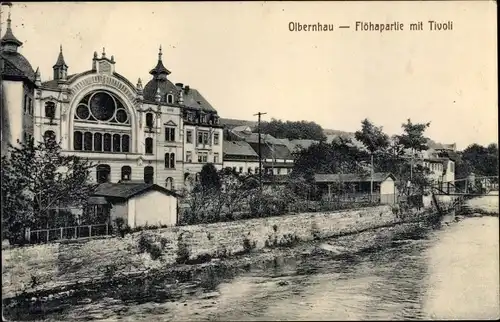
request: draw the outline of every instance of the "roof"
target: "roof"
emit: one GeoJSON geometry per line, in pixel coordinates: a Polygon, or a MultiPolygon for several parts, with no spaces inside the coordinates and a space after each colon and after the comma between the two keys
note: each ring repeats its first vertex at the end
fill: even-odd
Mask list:
{"type": "Polygon", "coordinates": [[[258,158],[258,155],[254,150],[247,142],[243,141],[223,141],[223,151],[224,155],[239,156],[249,156],[258,158]]]}
{"type": "Polygon", "coordinates": [[[296,139],[298,140],[291,140],[290,143],[291,147],[293,150],[298,149],[306,149],[310,147],[311,145],[319,143],[320,142],[316,140],[304,139],[300,139],[302,140],[296,139]]]}
{"type": "Polygon", "coordinates": [[[143,183],[133,183],[104,183],[99,185],[93,195],[94,197],[98,196],[115,198],[124,199],[129,199],[137,195],[150,190],[153,190],[165,193],[165,194],[177,197],[178,195],[174,192],[165,188],[155,184],[143,183]]]}
{"type": "Polygon", "coordinates": [[[186,88],[185,86],[183,94],[184,104],[184,105],[190,107],[190,108],[199,109],[206,111],[213,112],[217,112],[215,108],[203,97],[199,91],[193,88],[186,88]]]}
{"type": "Polygon", "coordinates": [[[90,196],[88,200],[88,204],[93,205],[104,205],[108,204],[108,202],[105,197],[101,196],[90,196]]]}
{"type": "Polygon", "coordinates": [[[162,58],[162,50],[160,46],[159,51],[157,64],[150,72],[151,75],[155,76],[163,74],[169,75],[171,72],[163,65],[162,58]]]}
{"type": "MultiPolygon", "coordinates": [[[[314,178],[316,182],[341,182],[339,181],[346,182],[364,182],[371,181],[370,174],[364,175],[347,173],[345,174],[315,174],[314,178]]],[[[390,173],[373,173],[373,182],[381,182],[385,181],[389,176],[395,181],[395,177],[390,173]]]]}
{"type": "Polygon", "coordinates": [[[160,93],[161,99],[159,99],[163,102],[167,102],[167,95],[171,93],[174,97],[174,102],[178,102],[179,98],[179,90],[170,80],[166,79],[154,79],[154,78],[147,82],[143,89],[143,95],[144,99],[150,101],[155,102],[155,98],[158,88],[160,93]]]}
{"type": "MultiPolygon", "coordinates": [[[[287,146],[280,144],[267,144],[263,143],[261,146],[261,152],[262,158],[267,159],[279,159],[292,160],[293,158],[292,152],[290,150],[287,146]]],[[[251,142],[253,143],[248,142],[254,151],[258,151],[258,142],[251,142]]]]}
{"type": "Polygon", "coordinates": [[[4,61],[4,68],[2,74],[4,76],[6,76],[26,78],[32,82],[36,81],[35,80],[35,72],[29,62],[24,56],[17,52],[7,51],[1,52],[1,57],[4,61]]]}
{"type": "Polygon", "coordinates": [[[64,59],[62,50],[62,46],[61,45],[60,50],[56,63],[53,67],[68,67],[64,59]]]}
{"type": "Polygon", "coordinates": [[[13,34],[11,27],[11,24],[10,13],[9,16],[7,20],[7,28],[5,33],[0,42],[2,44],[0,45],[12,44],[18,47],[22,45],[23,43],[16,38],[13,34]]]}

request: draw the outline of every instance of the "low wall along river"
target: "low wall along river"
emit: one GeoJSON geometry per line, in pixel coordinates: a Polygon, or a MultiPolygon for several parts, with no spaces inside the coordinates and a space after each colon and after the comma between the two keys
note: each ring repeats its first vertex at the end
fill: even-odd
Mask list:
{"type": "MultiPolygon", "coordinates": [[[[256,251],[266,248],[266,241],[271,237],[280,240],[292,236],[301,241],[312,241],[315,237],[325,238],[351,234],[401,223],[403,220],[394,214],[390,206],[377,206],[363,209],[326,213],[310,213],[244,220],[222,223],[176,227],[154,230],[127,235],[123,238],[118,237],[68,243],[56,243],[6,249],[2,251],[2,298],[17,296],[22,292],[30,292],[49,289],[78,282],[82,283],[109,276],[109,271],[124,273],[132,273],[174,266],[178,249],[178,239],[181,234],[183,242],[190,250],[191,259],[207,253],[212,256],[218,253],[235,254],[244,250],[245,238],[249,241],[256,251]],[[162,249],[159,259],[153,260],[149,253],[139,253],[138,248],[140,234],[145,234],[162,249]]],[[[424,210],[408,215],[413,220],[423,214],[424,210]]]]}

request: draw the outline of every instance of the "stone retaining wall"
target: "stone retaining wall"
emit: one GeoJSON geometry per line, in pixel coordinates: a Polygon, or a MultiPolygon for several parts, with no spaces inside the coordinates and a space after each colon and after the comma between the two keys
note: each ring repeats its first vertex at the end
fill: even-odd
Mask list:
{"type": "Polygon", "coordinates": [[[124,238],[107,238],[75,243],[61,243],[31,246],[19,248],[5,249],[2,253],[2,278],[3,298],[12,296],[24,290],[28,291],[48,288],[90,279],[103,277],[107,274],[119,272],[124,273],[163,267],[175,263],[179,235],[183,234],[183,242],[187,244],[191,251],[191,258],[204,254],[212,255],[223,248],[233,254],[243,249],[243,241],[246,237],[255,245],[256,249],[262,249],[270,235],[279,239],[285,234],[293,234],[303,241],[313,240],[313,231],[323,237],[355,232],[366,229],[375,228],[401,221],[393,213],[390,206],[378,206],[369,208],[327,213],[310,213],[244,220],[222,223],[186,226],[161,229],[128,235],[124,238]],[[152,260],[148,253],[138,253],[138,241],[142,233],[159,243],[162,238],[167,242],[158,260],[152,260]]]}

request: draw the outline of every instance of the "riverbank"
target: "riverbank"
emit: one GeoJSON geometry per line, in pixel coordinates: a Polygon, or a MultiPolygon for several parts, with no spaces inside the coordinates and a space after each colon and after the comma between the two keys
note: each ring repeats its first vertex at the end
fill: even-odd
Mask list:
{"type": "Polygon", "coordinates": [[[236,275],[258,265],[265,267],[276,265],[276,261],[282,258],[305,258],[309,256],[319,256],[330,259],[339,258],[346,259],[360,253],[388,247],[393,243],[403,239],[421,237],[430,227],[421,223],[398,223],[385,227],[377,228],[358,233],[303,242],[292,245],[269,247],[258,250],[254,250],[224,259],[214,259],[206,263],[190,265],[175,265],[168,267],[151,269],[147,272],[131,274],[116,274],[107,278],[26,293],[4,301],[6,316],[19,320],[33,319],[56,314],[58,320],[65,317],[58,314],[71,305],[90,305],[95,302],[101,302],[106,299],[114,299],[122,303],[137,304],[148,302],[165,302],[172,301],[180,303],[194,296],[211,296],[203,293],[214,291],[220,283],[231,278],[236,275]]]}
{"type": "MultiPolygon", "coordinates": [[[[11,297],[21,293],[45,290],[80,283],[94,282],[118,274],[139,275],[154,269],[164,269],[187,261],[191,263],[204,262],[212,258],[225,258],[251,251],[255,251],[276,246],[292,245],[317,239],[356,233],[402,222],[403,218],[393,212],[391,206],[377,206],[361,209],[323,213],[308,213],[199,225],[184,226],[153,230],[127,235],[123,238],[116,237],[112,238],[64,243],[57,243],[5,249],[2,252],[2,298],[11,297]]],[[[405,215],[417,218],[423,215],[423,211],[405,215]]]]}

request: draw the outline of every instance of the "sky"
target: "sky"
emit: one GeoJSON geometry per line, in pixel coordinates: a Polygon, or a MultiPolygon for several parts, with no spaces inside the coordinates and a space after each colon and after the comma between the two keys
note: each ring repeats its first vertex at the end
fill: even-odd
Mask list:
{"type": "MultiPolygon", "coordinates": [[[[390,134],[401,133],[401,124],[409,118],[414,122],[432,122],[426,134],[434,140],[443,143],[456,143],[460,150],[472,143],[487,144],[498,141],[497,56],[496,6],[494,1],[366,2],[303,2],[123,2],[65,3],[57,2],[15,3],[11,10],[14,35],[25,43],[20,50],[35,68],[40,67],[42,81],[49,80],[61,45],[70,74],[90,70],[94,51],[101,53],[104,46],[108,57],[114,54],[116,71],[126,77],[135,85],[140,77],[144,84],[151,79],[149,72],[156,64],[160,44],[163,49],[163,62],[172,73],[169,77],[174,83],[180,82],[199,90],[216,109],[221,117],[253,120],[256,112],[267,112],[262,119],[303,120],[314,121],[324,128],[354,132],[360,128],[361,120],[368,118],[390,134]],[[355,31],[356,21],[379,23],[404,23],[403,31],[355,31]],[[289,31],[290,21],[305,24],[334,24],[333,32],[289,31]],[[429,31],[429,20],[453,23],[453,29],[446,31],[429,31]],[[423,21],[424,31],[409,31],[409,23],[423,21]],[[338,25],[350,25],[350,29],[339,29],[338,25]]],[[[6,15],[5,9],[2,18],[4,32],[6,15]]]]}

